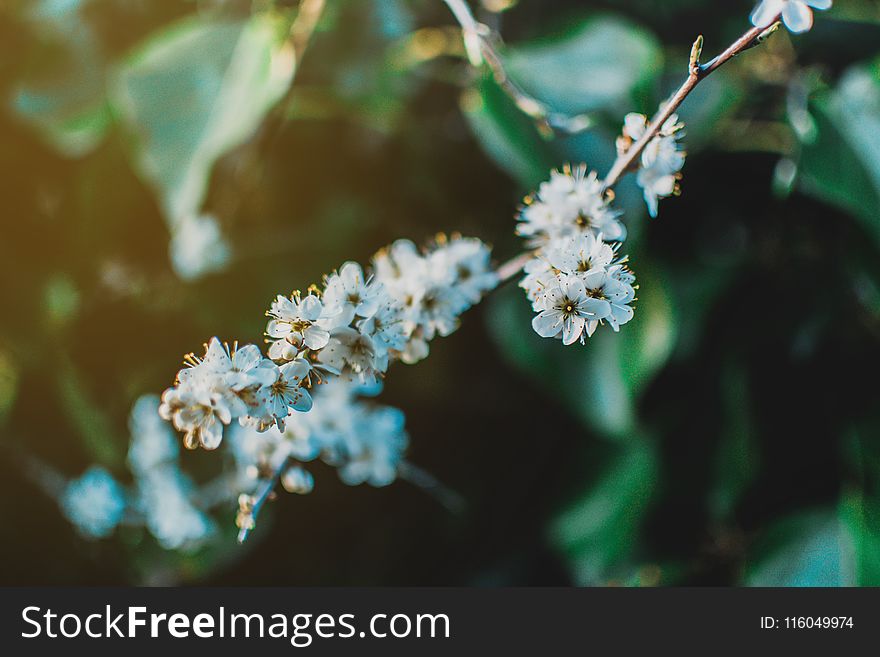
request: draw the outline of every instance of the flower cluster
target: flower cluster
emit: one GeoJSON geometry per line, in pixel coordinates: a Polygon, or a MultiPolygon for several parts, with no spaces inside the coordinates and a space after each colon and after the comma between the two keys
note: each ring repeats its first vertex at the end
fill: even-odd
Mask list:
{"type": "Polygon", "coordinates": [[[832,0],[761,0],[751,16],[751,21],[756,27],[763,28],[768,27],[781,17],[787,28],[795,33],[802,33],[810,30],[813,23],[812,9],[825,10],[832,8],[832,0]]]}
{"type": "Polygon", "coordinates": [[[365,386],[357,381],[338,377],[316,389],[311,412],[292,415],[282,431],[276,427],[262,433],[251,427],[236,427],[229,436],[237,467],[238,489],[246,495],[253,494],[261,479],[271,478],[274,473],[281,471],[281,483],[288,492],[303,494],[311,492],[315,481],[304,465],[318,459],[335,468],[343,482],[349,485],[368,483],[374,486],[387,486],[397,478],[398,468],[409,440],[404,428],[404,415],[400,410],[366,401],[363,397],[378,394],[380,385],[365,386]]]}
{"type": "Polygon", "coordinates": [[[607,241],[623,241],[626,237],[626,228],[620,220],[621,212],[613,208],[603,192],[603,186],[596,172],[587,172],[586,166],[582,165],[573,169],[567,167],[560,171],[552,171],[550,180],[542,183],[535,197],[527,197],[519,218],[517,234],[526,238],[531,246],[542,247],[561,239],[589,234],[602,234],[607,241]]]}
{"type": "Polygon", "coordinates": [[[421,252],[411,241],[401,240],[374,255],[372,275],[366,274],[358,263],[348,262],[324,279],[324,286],[275,298],[267,312],[268,358],[255,345],[229,348],[213,337],[203,357],[187,356],[187,366],[178,373],[175,386],[165,391],[159,413],[183,433],[186,447],[213,449],[220,445],[224,427],[235,421],[263,432],[274,425],[282,434],[291,411],[309,412],[313,402],[310,391],[316,384],[336,375],[372,385],[385,373],[391,360],[414,363],[428,355],[428,342],[436,336],[447,336],[458,327],[459,316],[498,283],[490,264],[490,250],[479,239],[439,236],[432,248],[421,252]]]}
{"type": "Polygon", "coordinates": [[[169,428],[157,415],[159,400],[153,396],[143,396],[135,403],[130,416],[131,441],[128,453],[128,464],[135,481],[129,491],[103,468],[94,465],[79,478],[68,482],[60,497],[61,510],[83,535],[93,538],[107,538],[122,521],[129,525],[145,527],[165,549],[190,549],[200,546],[216,529],[212,520],[195,502],[203,498],[197,486],[181,469],[179,463],[180,450],[169,428]]]}
{"type": "Polygon", "coordinates": [[[586,167],[582,166],[573,170],[569,168],[551,174],[551,179],[541,185],[536,199],[526,199],[526,205],[520,216],[519,233],[529,237],[532,244],[540,246],[524,269],[526,275],[519,285],[526,291],[536,314],[532,323],[535,332],[546,338],[560,338],[565,345],[586,341],[605,322],[616,331],[633,318],[632,303],[635,299],[634,276],[626,265],[626,257],[618,257],[618,248],[626,233],[619,219],[620,213],[611,206],[610,197],[605,195],[595,173],[586,174],[586,167]],[[602,229],[610,229],[610,235],[604,233],[602,229]]]}
{"type": "MultiPolygon", "coordinates": [[[[679,140],[684,136],[683,125],[679,120],[677,115],[673,114],[662,126],[658,135],[651,140],[641,154],[637,176],[637,183],[641,188],[651,217],[657,217],[659,200],[677,194],[679,190],[678,183],[681,176],[680,172],[685,162],[686,155],[680,148],[679,140]]],[[[648,119],[644,114],[631,113],[625,117],[622,135],[617,141],[618,152],[621,156],[636,142],[643,137],[649,128],[648,119]]]]}
{"type": "Polygon", "coordinates": [[[191,450],[199,446],[208,449],[215,449],[221,444],[224,426],[235,420],[265,429],[275,424],[282,425],[290,410],[307,411],[313,404],[308,389],[311,363],[301,358],[280,365],[264,357],[255,344],[242,347],[223,345],[215,336],[205,347],[205,354],[202,358],[191,354],[186,357],[187,367],[179,371],[176,385],[164,392],[159,410],[161,417],[172,422],[177,430],[184,432],[184,445],[191,450]]]}

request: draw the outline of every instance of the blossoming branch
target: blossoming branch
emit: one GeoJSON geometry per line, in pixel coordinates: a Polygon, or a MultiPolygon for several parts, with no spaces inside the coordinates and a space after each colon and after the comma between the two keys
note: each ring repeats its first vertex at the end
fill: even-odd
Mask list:
{"type": "MultiPolygon", "coordinates": [[[[275,297],[267,312],[267,356],[256,345],[226,345],[213,337],[202,356],[189,355],[172,388],[163,393],[159,414],[183,434],[187,448],[217,449],[229,429],[234,437],[237,460],[247,473],[237,519],[242,541],[279,482],[289,491],[301,493],[311,491],[314,481],[302,464],[319,457],[337,468],[344,482],[386,485],[399,476],[406,440],[401,413],[362,402],[363,395],[376,393],[391,362],[417,363],[428,355],[430,340],[455,332],[461,315],[495,287],[525,270],[520,284],[536,313],[531,326],[540,337],[560,339],[564,344],[583,343],[604,325],[616,331],[633,319],[637,280],[621,250],[627,234],[621,211],[614,207],[614,186],[625,173],[635,172],[651,217],[657,217],[660,200],[678,193],[685,156],[681,142],[686,132],[675,111],[701,81],[736,56],[762,42],[783,21],[794,32],[810,28],[811,8],[828,9],[831,0],[763,0],[752,15],[753,27],[713,60],[701,64],[703,40],[698,38],[691,51],[687,79],[652,119],[630,113],[617,142],[618,158],[604,179],[585,165],[563,167],[527,199],[518,217],[517,233],[527,240],[528,250],[493,270],[488,246],[476,238],[440,236],[425,250],[404,239],[376,253],[368,270],[350,261],[326,277],[321,285],[275,297]]],[[[488,64],[497,76],[503,73],[496,53],[482,43],[486,30],[476,22],[464,2],[446,0],[461,25],[472,64],[488,64]]]]}

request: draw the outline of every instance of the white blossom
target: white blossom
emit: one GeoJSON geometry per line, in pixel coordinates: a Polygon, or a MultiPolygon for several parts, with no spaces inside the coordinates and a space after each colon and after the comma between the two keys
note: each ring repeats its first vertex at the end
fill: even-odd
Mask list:
{"type": "Polygon", "coordinates": [[[566,168],[561,171],[552,171],[550,180],[541,184],[535,198],[529,198],[520,214],[517,232],[535,246],[542,246],[551,241],[587,233],[603,234],[608,241],[623,241],[626,236],[626,229],[619,219],[621,213],[612,207],[596,172],[587,172],[586,166],[582,165],[574,169],[566,168]]]}
{"type": "Polygon", "coordinates": [[[279,294],[266,314],[272,318],[267,324],[266,333],[272,340],[268,355],[274,360],[293,360],[301,349],[319,350],[328,344],[330,333],[329,329],[335,326],[342,309],[338,308],[334,310],[326,309],[321,300],[315,294],[307,294],[304,298],[297,291],[288,297],[279,294]]]}
{"type": "Polygon", "coordinates": [[[208,274],[225,269],[230,260],[231,250],[223,235],[216,219],[210,215],[194,215],[183,218],[174,228],[169,248],[172,265],[176,274],[184,280],[193,280],[208,274]]]}
{"type": "MultiPolygon", "coordinates": [[[[663,125],[657,136],[649,142],[641,154],[637,178],[637,182],[641,188],[651,217],[657,217],[659,208],[659,200],[677,193],[680,172],[685,163],[686,153],[680,149],[679,140],[684,136],[683,125],[679,120],[677,115],[673,114],[663,125]]],[[[631,113],[625,119],[622,138],[618,140],[618,151],[622,154],[646,134],[648,127],[648,118],[643,114],[631,113]]]]}
{"type": "Polygon", "coordinates": [[[802,33],[810,30],[813,23],[812,9],[825,10],[832,8],[832,0],[761,0],[751,15],[752,24],[760,28],[767,28],[776,21],[781,14],[783,22],[789,30],[795,33],[802,33]]]}
{"type": "Polygon", "coordinates": [[[81,477],[70,482],[63,491],[60,500],[61,509],[70,522],[85,536],[93,538],[103,538],[110,535],[123,518],[126,504],[124,490],[111,474],[101,467],[93,466],[84,473],[81,477]]]}
{"type": "Polygon", "coordinates": [[[532,327],[541,337],[562,339],[564,344],[569,345],[592,336],[599,326],[606,323],[616,331],[634,317],[631,303],[635,300],[634,275],[625,265],[626,259],[617,257],[617,247],[607,244],[600,235],[585,234],[552,242],[524,267],[526,274],[521,283],[537,314],[533,319],[532,327]]]}
{"type": "Polygon", "coordinates": [[[365,279],[361,266],[353,262],[346,262],[338,272],[327,277],[322,301],[332,314],[338,315],[338,326],[350,325],[356,316],[367,318],[374,314],[385,297],[383,288],[381,284],[369,282],[365,279]]]}
{"type": "Polygon", "coordinates": [[[217,449],[222,440],[224,427],[237,418],[241,423],[252,424],[264,429],[276,422],[283,423],[290,410],[303,411],[310,406],[306,377],[310,368],[306,361],[298,358],[283,369],[261,355],[257,347],[250,345],[231,350],[223,346],[217,338],[213,338],[206,347],[205,357],[188,356],[188,367],[178,372],[177,385],[165,391],[158,413],[164,418],[171,421],[176,429],[184,433],[184,444],[189,448],[217,449]]]}

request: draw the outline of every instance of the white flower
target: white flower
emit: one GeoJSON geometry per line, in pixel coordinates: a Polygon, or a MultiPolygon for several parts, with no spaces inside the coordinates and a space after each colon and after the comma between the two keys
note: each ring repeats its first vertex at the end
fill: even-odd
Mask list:
{"type": "Polygon", "coordinates": [[[601,235],[596,236],[590,233],[585,235],[564,240],[557,240],[544,250],[546,261],[555,269],[567,274],[584,274],[598,268],[603,269],[609,266],[615,258],[615,250],[603,240],[601,235]]]}
{"type": "Polygon", "coordinates": [[[353,262],[346,262],[338,272],[327,277],[323,298],[323,304],[333,313],[337,314],[336,326],[347,326],[354,320],[355,316],[366,318],[371,317],[376,311],[384,296],[381,284],[367,282],[360,265],[353,262]]]}
{"type": "Polygon", "coordinates": [[[147,395],[138,399],[132,409],[129,422],[131,441],[129,446],[127,460],[132,471],[136,474],[143,473],[160,465],[177,461],[179,454],[179,448],[174,436],[166,423],[162,421],[157,412],[160,404],[159,398],[151,395],[147,395]]]}
{"type": "Polygon", "coordinates": [[[537,257],[529,260],[524,267],[524,272],[526,275],[520,282],[519,287],[525,290],[527,297],[534,303],[538,298],[550,286],[556,283],[556,273],[548,261],[542,257],[537,257]]]}
{"type": "Polygon", "coordinates": [[[387,486],[396,479],[399,465],[408,442],[408,437],[404,430],[404,414],[397,409],[389,407],[377,407],[360,414],[356,427],[357,435],[360,441],[359,449],[351,455],[349,459],[339,466],[339,475],[341,480],[348,485],[357,485],[365,482],[377,487],[387,486]]]}
{"type": "Polygon", "coordinates": [[[405,348],[407,341],[407,329],[405,324],[403,307],[396,301],[390,297],[386,297],[374,313],[369,317],[358,322],[358,330],[362,333],[371,337],[375,345],[386,354],[390,350],[398,351],[405,348]]]}
{"type": "Polygon", "coordinates": [[[532,321],[533,329],[542,337],[549,338],[561,337],[565,345],[570,345],[579,340],[584,341],[587,322],[597,322],[607,317],[611,311],[610,304],[605,299],[595,298],[588,293],[586,285],[596,279],[599,284],[603,283],[605,274],[603,270],[595,270],[595,274],[585,282],[578,276],[561,274],[558,278],[556,284],[548,288],[536,301],[536,305],[540,312],[532,321]]]}
{"type": "Polygon", "coordinates": [[[552,240],[591,232],[603,234],[609,241],[623,241],[626,236],[625,226],[619,221],[620,213],[612,208],[604,193],[602,184],[595,172],[587,173],[586,166],[582,165],[573,170],[553,171],[550,180],[541,184],[535,198],[526,200],[527,205],[521,212],[517,229],[518,234],[529,239],[531,245],[540,246],[552,240]]]}
{"type": "Polygon", "coordinates": [[[281,483],[284,489],[289,492],[299,494],[309,494],[314,488],[314,480],[312,474],[299,466],[294,466],[287,469],[283,474],[281,478],[281,483]]]}
{"type": "Polygon", "coordinates": [[[819,10],[826,10],[832,7],[832,0],[762,0],[751,15],[751,21],[756,27],[763,28],[769,27],[773,23],[782,15],[782,19],[788,29],[795,33],[802,33],[811,29],[813,22],[813,17],[811,8],[819,10]]]}
{"type": "Polygon", "coordinates": [[[369,380],[375,376],[377,352],[375,344],[370,336],[349,327],[334,329],[328,345],[319,352],[319,362],[342,372],[347,370],[360,375],[362,379],[369,380]]]}
{"type": "Polygon", "coordinates": [[[197,491],[193,482],[180,471],[178,467],[165,465],[151,470],[138,478],[137,485],[138,498],[137,507],[143,516],[148,530],[165,549],[194,549],[216,530],[213,521],[195,506],[191,500],[197,491]]]}
{"type": "Polygon", "coordinates": [[[291,410],[302,412],[308,412],[312,406],[312,399],[306,385],[311,367],[309,363],[303,359],[297,359],[278,367],[276,380],[266,388],[267,399],[266,406],[269,413],[275,418],[280,430],[284,431],[284,422],[291,410]]]}
{"type": "Polygon", "coordinates": [[[231,411],[224,395],[203,385],[188,384],[166,390],[162,397],[162,403],[159,412],[163,419],[170,420],[178,431],[184,432],[184,444],[189,449],[194,449],[199,446],[209,450],[218,448],[222,440],[223,425],[228,425],[232,419],[231,411]]]}
{"type": "Polygon", "coordinates": [[[183,280],[194,280],[207,274],[222,270],[228,265],[230,258],[230,248],[223,236],[216,219],[212,215],[187,216],[174,227],[170,247],[171,262],[175,272],[183,280]]]}
{"type": "Polygon", "coordinates": [[[263,356],[256,346],[248,345],[230,352],[229,348],[222,346],[216,337],[207,345],[205,357],[199,358],[191,354],[187,357],[190,367],[178,372],[178,385],[165,391],[159,410],[160,417],[171,421],[178,430],[185,433],[184,444],[189,448],[201,447],[214,450],[222,442],[223,428],[237,418],[240,423],[264,430],[276,423],[283,423],[290,411],[306,411],[310,406],[310,396],[304,384],[311,368],[304,358],[290,361],[281,367],[263,356]]]}
{"type": "Polygon", "coordinates": [[[320,350],[328,343],[330,334],[328,329],[335,322],[336,316],[331,311],[326,311],[320,299],[311,293],[302,298],[299,293],[295,293],[290,297],[278,296],[267,313],[272,319],[268,322],[266,332],[272,342],[269,351],[269,357],[275,360],[292,360],[301,349],[320,350]]]}
{"type": "MultiPolygon", "coordinates": [[[[641,154],[637,182],[641,188],[651,217],[656,217],[659,209],[659,200],[670,196],[676,193],[681,170],[685,164],[686,154],[680,149],[679,140],[684,136],[683,127],[677,115],[673,114],[664,124],[656,137],[650,141],[641,154]]],[[[646,116],[634,112],[625,117],[623,136],[618,142],[618,151],[623,153],[644,135],[648,128],[648,120],[646,116]]]]}
{"type": "Polygon", "coordinates": [[[429,254],[429,263],[433,280],[452,281],[455,288],[471,305],[478,303],[484,294],[497,286],[499,279],[491,267],[489,249],[481,240],[455,236],[447,242],[442,243],[429,254]]]}
{"type": "Polygon", "coordinates": [[[124,490],[106,470],[94,465],[79,478],[68,483],[60,498],[61,509],[70,522],[72,522],[83,535],[94,538],[103,538],[109,536],[121,521],[125,510],[124,490]]]}

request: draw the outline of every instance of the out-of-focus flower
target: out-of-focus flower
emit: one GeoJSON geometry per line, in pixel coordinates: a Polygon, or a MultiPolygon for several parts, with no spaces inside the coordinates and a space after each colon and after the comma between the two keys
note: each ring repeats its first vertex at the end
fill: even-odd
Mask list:
{"type": "MultiPolygon", "coordinates": [[[[637,182],[642,189],[651,217],[656,217],[659,209],[659,200],[677,193],[680,172],[685,163],[686,153],[680,149],[679,141],[684,135],[684,125],[679,122],[677,115],[673,114],[663,125],[658,135],[649,143],[641,154],[640,165],[637,175],[637,182]]],[[[648,118],[643,114],[631,113],[625,119],[622,137],[618,141],[618,152],[623,153],[644,135],[648,128],[648,118]]]]}
{"type": "Polygon", "coordinates": [[[229,263],[231,254],[230,249],[215,218],[209,215],[200,215],[185,218],[174,228],[169,249],[173,268],[179,277],[185,280],[197,279],[207,274],[223,270],[229,263]]]}
{"type": "Polygon", "coordinates": [[[81,477],[68,483],[60,498],[61,509],[70,522],[84,535],[93,538],[103,538],[110,535],[123,518],[126,507],[124,489],[104,468],[92,466],[81,477]]]}
{"type": "Polygon", "coordinates": [[[213,521],[193,504],[192,500],[198,496],[196,485],[175,466],[153,468],[137,480],[137,499],[136,508],[144,517],[146,526],[150,532],[165,549],[186,549],[196,547],[216,530],[213,521]]]}
{"type": "Polygon", "coordinates": [[[789,30],[795,33],[802,33],[810,30],[813,23],[812,9],[825,10],[832,8],[832,0],[761,0],[751,15],[751,21],[756,27],[763,28],[768,27],[781,16],[784,23],[789,30]]]}

